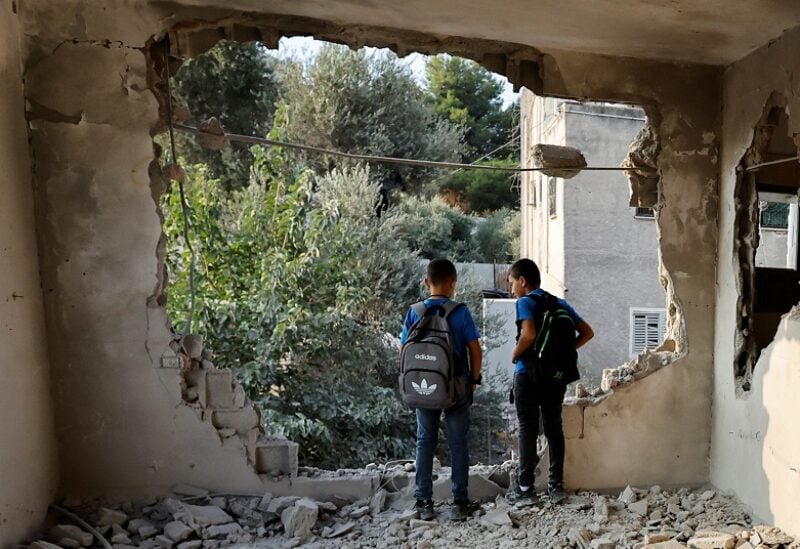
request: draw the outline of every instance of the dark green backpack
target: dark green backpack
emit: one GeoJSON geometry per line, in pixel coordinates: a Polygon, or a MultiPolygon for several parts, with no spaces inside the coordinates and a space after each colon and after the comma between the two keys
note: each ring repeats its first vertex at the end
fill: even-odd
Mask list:
{"type": "MultiPolygon", "coordinates": [[[[554,380],[566,384],[579,380],[580,376],[577,365],[576,334],[576,327],[571,315],[559,302],[558,298],[544,291],[542,295],[530,295],[519,299],[532,299],[545,308],[534,321],[537,333],[536,339],[534,343],[524,356],[525,364],[533,366],[533,373],[537,381],[554,380]]],[[[521,331],[521,322],[517,321],[517,339],[521,331]]]]}

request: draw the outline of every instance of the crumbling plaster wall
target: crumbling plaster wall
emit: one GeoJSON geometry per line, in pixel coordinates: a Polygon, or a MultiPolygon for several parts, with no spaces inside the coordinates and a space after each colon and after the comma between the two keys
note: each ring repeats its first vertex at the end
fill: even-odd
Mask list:
{"type": "Polygon", "coordinates": [[[147,170],[154,156],[150,133],[159,116],[156,99],[148,87],[146,57],[140,49],[160,26],[153,13],[137,11],[100,11],[100,3],[77,6],[78,26],[58,27],[59,15],[42,12],[28,15],[30,42],[25,74],[39,219],[40,247],[51,351],[62,491],[65,495],[101,493],[128,497],[163,491],[181,481],[214,489],[258,493],[263,487],[241,448],[225,446],[212,423],[200,421],[195,411],[182,404],[180,370],[162,367],[162,357],[175,356],[169,345],[172,338],[164,311],[151,298],[158,290],[156,249],[162,232],[147,170]]]}
{"type": "Polygon", "coordinates": [[[0,442],[0,547],[5,547],[31,534],[38,528],[56,489],[56,452],[51,403],[45,326],[39,275],[26,127],[24,118],[19,25],[11,0],[0,0],[0,442]]]}
{"type": "MultiPolygon", "coordinates": [[[[40,211],[41,248],[51,342],[54,352],[61,467],[64,492],[154,492],[176,482],[191,482],[214,488],[252,491],[258,480],[240,454],[223,450],[215,433],[182,404],[177,370],[159,369],[160,357],[168,353],[170,336],[162,308],[145,306],[158,286],[156,250],[161,231],[146,171],[152,156],[149,132],[158,119],[157,104],[147,86],[144,47],[151,35],[196,18],[213,16],[213,10],[161,13],[156,3],[149,8],[105,2],[71,2],[55,7],[31,0],[28,6],[27,96],[32,105],[30,119],[40,211]],[[62,13],[78,13],[76,20],[60,18],[62,13]]],[[[676,351],[671,364],[589,408],[571,407],[566,411],[569,442],[568,483],[589,488],[642,484],[697,484],[708,479],[708,459],[716,231],[716,138],[719,122],[719,72],[710,67],[673,65],[558,51],[545,52],[537,71],[530,58],[535,51],[453,38],[443,40],[399,31],[394,34],[362,27],[353,35],[342,22],[335,26],[320,24],[320,36],[331,36],[335,29],[350,43],[461,53],[484,46],[492,52],[481,60],[539,93],[645,104],[663,140],[659,164],[663,182],[659,220],[661,250],[668,297],[672,300],[670,348],[676,351]]],[[[252,39],[254,33],[234,25],[233,29],[252,39]]],[[[293,25],[313,25],[306,21],[290,20],[293,25]]],[[[209,43],[219,37],[212,28],[209,43]]]]}
{"type": "Polygon", "coordinates": [[[735,208],[736,167],[753,141],[754,130],[771,95],[776,92],[786,98],[791,133],[800,133],[800,91],[797,84],[800,62],[796,54],[800,45],[800,30],[793,30],[728,68],[724,74],[723,125],[721,156],[721,171],[716,326],[715,375],[711,464],[711,480],[720,487],[734,490],[754,511],[759,517],[795,534],[800,534],[800,507],[797,503],[797,495],[800,491],[800,439],[797,435],[797,420],[800,415],[800,317],[796,308],[782,319],[773,343],[762,353],[754,369],[750,391],[737,395],[734,373],[736,332],[739,319],[737,307],[739,267],[734,247],[737,234],[735,208]]]}

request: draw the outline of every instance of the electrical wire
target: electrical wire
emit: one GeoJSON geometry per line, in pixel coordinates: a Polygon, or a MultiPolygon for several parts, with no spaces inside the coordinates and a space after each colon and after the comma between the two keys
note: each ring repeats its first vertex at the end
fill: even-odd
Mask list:
{"type": "MultiPolygon", "coordinates": [[[[382,156],[347,153],[325,148],[258,137],[229,133],[225,133],[221,135],[209,134],[217,138],[221,137],[230,142],[237,142],[295,149],[351,159],[370,162],[408,165],[428,167],[443,169],[464,169],[497,171],[513,173],[526,172],[551,171],[613,171],[654,172],[653,168],[629,167],[587,167],[578,166],[534,167],[530,168],[493,166],[480,164],[469,164],[382,156]]],[[[195,126],[177,123],[173,127],[178,130],[197,135],[204,133],[195,126]]]]}
{"type": "MultiPolygon", "coordinates": [[[[196,302],[195,271],[196,255],[189,236],[190,228],[189,209],[184,186],[182,179],[178,178],[177,182],[179,187],[180,200],[183,223],[182,233],[186,246],[190,253],[189,277],[190,295],[190,302],[189,313],[186,328],[184,334],[192,333],[192,328],[196,302]]],[[[178,160],[174,135],[173,107],[172,103],[171,86],[171,77],[169,65],[169,40],[165,39],[164,44],[165,48],[164,59],[166,74],[166,83],[167,99],[166,106],[167,110],[168,126],[171,149],[172,163],[177,166],[178,160]]]]}

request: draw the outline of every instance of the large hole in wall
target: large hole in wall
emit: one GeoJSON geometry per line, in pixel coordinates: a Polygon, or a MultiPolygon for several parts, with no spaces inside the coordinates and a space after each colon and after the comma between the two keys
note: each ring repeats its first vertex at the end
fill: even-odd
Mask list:
{"type": "MultiPolygon", "coordinates": [[[[219,151],[203,151],[193,135],[175,134],[178,160],[186,174],[184,189],[195,259],[195,310],[193,331],[205,335],[207,351],[186,367],[184,401],[202,410],[212,405],[204,391],[211,379],[227,388],[232,383],[227,368],[235,373],[233,397],[240,404],[244,393],[261,408],[262,424],[267,434],[278,432],[300,441],[301,463],[333,469],[413,456],[414,418],[395,396],[397,341],[406,305],[418,299],[423,268],[418,257],[403,247],[405,232],[445,224],[448,234],[416,238],[422,254],[451,255],[441,245],[475,246],[472,255],[503,250],[495,238],[482,245],[476,238],[509,233],[515,221],[501,206],[515,208],[519,197],[512,176],[493,177],[488,195],[467,200],[474,178],[456,181],[462,188],[443,188],[441,201],[424,199],[432,182],[448,179],[449,173],[376,164],[365,168],[334,157],[297,154],[283,149],[239,145],[219,151]],[[478,213],[492,201],[501,200],[481,223],[456,208],[478,213]],[[388,180],[393,209],[383,210],[379,191],[388,180]],[[409,225],[413,208],[423,212],[409,225]]],[[[494,112],[511,116],[508,134],[499,145],[484,135],[486,149],[458,149],[458,139],[467,138],[469,127],[456,130],[440,123],[408,73],[414,68],[384,69],[398,63],[388,51],[352,52],[341,46],[324,46],[315,65],[292,63],[278,68],[276,52],[259,42],[224,42],[180,65],[173,43],[170,68],[171,108],[178,119],[194,125],[217,115],[228,132],[264,136],[341,150],[434,160],[465,161],[488,154],[487,162],[508,165],[518,142],[518,120],[513,105],[494,112]],[[315,84],[323,85],[326,73],[337,72],[343,88],[362,78],[364,97],[347,104],[355,110],[342,117],[334,105],[318,103],[315,84]],[[403,124],[426,124],[417,134],[400,128],[419,142],[400,141],[395,151],[379,147],[395,137],[379,130],[364,136],[370,117],[390,116],[411,104],[403,124]],[[278,91],[278,70],[295,92],[278,91]],[[372,65],[363,61],[371,56],[377,59],[372,65]]],[[[166,236],[162,244],[168,287],[157,296],[158,303],[165,304],[178,332],[186,332],[191,290],[188,274],[191,252],[184,239],[184,222],[179,185],[175,182],[154,192],[160,204],[166,236]]],[[[493,463],[507,459],[502,408],[507,392],[499,385],[482,387],[473,409],[472,462],[493,463]]],[[[478,323],[481,317],[480,289],[494,284],[475,277],[460,276],[460,299],[468,301],[478,323]]],[[[164,126],[156,139],[163,166],[171,161],[171,143],[164,126]]],[[[481,263],[508,262],[509,256],[475,256],[481,263]]],[[[166,82],[159,83],[163,115],[166,108],[166,82]]],[[[168,44],[154,44],[153,55],[163,55],[168,44]]],[[[439,446],[446,464],[446,445],[439,446]]]]}
{"type": "Polygon", "coordinates": [[[800,164],[794,159],[798,154],[795,136],[789,132],[789,117],[781,97],[772,96],[755,130],[753,143],[741,161],[737,175],[735,202],[736,206],[735,245],[740,274],[739,285],[737,347],[735,370],[741,388],[748,391],[754,368],[761,353],[773,340],[781,317],[800,301],[800,280],[798,240],[798,192],[800,188],[800,164]],[[771,164],[767,163],[786,159],[791,161],[771,164]]]}
{"type": "Polygon", "coordinates": [[[568,180],[539,173],[523,175],[523,225],[525,236],[523,254],[535,260],[542,270],[543,287],[566,298],[594,329],[598,336],[578,353],[583,381],[591,393],[601,382],[605,371],[633,361],[614,382],[631,379],[640,366],[638,356],[660,348],[667,338],[668,313],[665,281],[661,280],[657,224],[658,182],[656,167],[659,145],[652,123],[642,106],[604,102],[585,102],[531,95],[531,107],[524,112],[523,124],[532,148],[541,143],[574,147],[582,152],[590,166],[617,166],[622,163],[651,170],[649,177],[636,173],[630,182],[623,171],[585,171],[568,180]]]}
{"type": "MultiPolygon", "coordinates": [[[[352,407],[334,399],[328,407],[311,416],[298,412],[294,414],[297,428],[329,440],[356,465],[383,457],[410,456],[409,448],[396,440],[413,428],[413,422],[402,408],[390,406],[378,395],[356,391],[359,395],[359,406],[352,407]],[[381,455],[360,456],[357,451],[365,446],[358,436],[375,431],[387,420],[394,426],[381,455]],[[346,436],[347,446],[340,444],[343,439],[321,429],[317,420],[321,417],[344,423],[352,423],[357,414],[373,424],[359,424],[357,434],[346,436]]],[[[283,399],[286,383],[293,383],[292,367],[297,358],[290,352],[284,354],[269,367],[278,378],[266,382],[254,372],[263,365],[242,350],[247,346],[255,346],[266,353],[275,343],[274,337],[258,337],[264,316],[274,314],[274,310],[260,310],[252,319],[252,328],[237,332],[238,341],[228,346],[215,346],[214,356],[207,350],[186,370],[190,372],[208,366],[216,360],[217,366],[231,367],[243,383],[268,399],[282,399],[288,407],[300,408],[304,398],[339,396],[331,382],[329,364],[339,358],[342,351],[323,346],[326,361],[316,364],[318,385],[294,402],[283,399]]],[[[173,78],[184,60],[202,55],[221,39],[229,38],[242,41],[268,39],[269,47],[276,47],[279,34],[274,27],[268,30],[230,25],[218,28],[183,29],[169,36],[169,41],[153,43],[150,54],[153,65],[153,89],[161,105],[161,122],[155,130],[159,135],[156,148],[163,167],[169,156],[169,140],[165,138],[167,112],[166,59],[173,78]]],[[[416,50],[431,54],[446,51],[475,58],[485,67],[508,75],[517,83],[538,91],[541,86],[537,61],[539,55],[520,46],[462,40],[442,42],[425,37],[409,37],[410,47],[398,44],[397,35],[385,36],[378,30],[372,43],[403,53],[416,50]]],[[[658,340],[663,342],[653,353],[649,349],[621,367],[609,371],[598,394],[601,398],[613,387],[639,379],[668,364],[675,357],[676,345],[676,336],[682,328],[672,296],[669,278],[661,266],[661,284],[667,291],[668,303],[666,321],[669,333],[663,334],[665,322],[661,316],[647,327],[653,334],[643,345],[648,348],[658,340]]],[[[651,223],[659,206],[659,178],[656,167],[660,147],[656,130],[658,124],[657,108],[647,112],[654,125],[645,127],[630,150],[626,165],[651,168],[652,173],[631,178],[632,195],[629,213],[641,223],[651,223]]],[[[297,238],[297,223],[310,205],[301,201],[266,217],[227,217],[233,224],[251,224],[264,233],[279,233],[275,229],[280,226],[285,239],[297,238]]],[[[281,277],[296,275],[287,259],[285,271],[268,278],[260,278],[255,286],[238,286],[228,299],[216,299],[212,304],[219,315],[214,330],[222,330],[242,312],[232,299],[249,292],[272,291],[280,287],[281,277]]],[[[227,216],[225,208],[211,200],[215,191],[208,184],[216,174],[198,172],[187,166],[187,188],[196,195],[191,200],[200,202],[206,214],[227,216]],[[194,185],[199,174],[203,183],[194,185]]],[[[248,155],[257,154],[257,162],[267,173],[266,180],[274,180],[274,176],[286,168],[279,157],[240,146],[217,156],[220,163],[235,162],[248,155]]],[[[168,189],[162,168],[154,162],[152,177],[154,198],[166,210],[171,208],[173,222],[179,205],[175,187],[168,189]]],[[[159,247],[159,261],[165,267],[152,300],[161,305],[167,303],[166,283],[172,275],[167,273],[164,259],[180,228],[173,223],[171,243],[163,237],[159,247]]],[[[497,426],[487,421],[485,431],[480,431],[481,442],[472,446],[481,452],[476,458],[487,463],[503,457],[500,453],[494,454],[493,439],[484,434],[497,435],[497,426]]],[[[258,203],[272,201],[287,207],[287,185],[275,193],[270,194],[277,186],[263,185],[259,191],[251,189],[248,199],[258,203]]],[[[347,29],[323,26],[314,30],[314,35],[349,43],[364,44],[363,34],[350,36],[347,29]]],[[[183,393],[187,404],[200,408],[199,412],[203,418],[206,412],[197,402],[205,393],[187,374],[183,393]]],[[[387,387],[394,385],[396,349],[386,355],[385,368],[376,375],[387,376],[387,387]]],[[[291,322],[275,324],[275,337],[304,337],[291,322]]],[[[325,257],[326,241],[320,240],[306,260],[311,262],[325,257]]],[[[356,375],[332,380],[358,390],[364,380],[356,375]]],[[[175,97],[173,120],[186,120],[189,114],[175,97]]],[[[242,405],[242,384],[234,383],[231,393],[233,405],[242,405]]],[[[230,378],[223,373],[214,377],[226,390],[231,387],[230,378]]],[[[198,260],[197,268],[199,275],[216,265],[198,260]]],[[[502,402],[493,398],[484,404],[487,414],[502,402]]],[[[237,250],[246,254],[252,243],[236,242],[237,250]]],[[[632,313],[621,330],[627,333],[636,320],[632,313]]],[[[202,218],[192,220],[193,228],[208,229],[202,218]]],[[[328,455],[329,463],[338,465],[344,461],[339,455],[328,455]]],[[[179,149],[193,145],[180,136],[176,141],[179,149]]],[[[186,257],[188,250],[179,245],[170,251],[186,257]]],[[[251,83],[243,83],[239,90],[245,94],[252,92],[251,83]]],[[[338,262],[330,270],[348,269],[348,262],[338,262]]],[[[403,270],[402,262],[392,261],[389,270],[403,270]]],[[[217,427],[228,436],[235,430],[221,424],[217,427]]],[[[282,308],[281,300],[266,301],[273,308],[282,308]]],[[[281,24],[281,17],[269,17],[269,25],[281,24]]],[[[314,279],[299,279],[313,289],[314,279]]],[[[267,414],[262,423],[270,431],[270,419],[267,414]]],[[[286,25],[310,24],[287,19],[286,25]]],[[[216,234],[224,240],[232,241],[229,234],[216,234]]],[[[303,29],[294,28],[291,34],[304,34],[303,29]]],[[[417,291],[416,279],[408,291],[417,291]]],[[[221,178],[214,185],[226,186],[221,178]]],[[[381,338],[387,332],[396,333],[394,328],[381,333],[381,338]]],[[[312,191],[320,187],[315,183],[310,186],[312,191]]],[[[349,295],[345,291],[340,297],[345,300],[349,295]]],[[[245,438],[252,436],[253,431],[247,431],[245,438]]],[[[503,451],[508,446],[500,441],[503,451]]],[[[257,454],[250,459],[258,462],[257,454]]],[[[380,344],[381,353],[387,347],[380,344]]],[[[595,402],[593,394],[588,403],[595,402]]],[[[203,383],[208,384],[208,375],[203,383]]]]}

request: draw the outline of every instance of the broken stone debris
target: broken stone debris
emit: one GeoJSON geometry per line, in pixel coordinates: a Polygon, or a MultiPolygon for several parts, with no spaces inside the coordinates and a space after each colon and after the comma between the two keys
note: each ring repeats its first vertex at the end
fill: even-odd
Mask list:
{"type": "MultiPolygon", "coordinates": [[[[219,549],[233,544],[262,545],[278,549],[305,545],[322,549],[338,547],[498,547],[503,549],[518,547],[605,549],[613,547],[667,549],[693,547],[719,549],[733,548],[798,549],[791,536],[774,527],[752,526],[747,512],[735,501],[723,495],[706,491],[625,488],[619,495],[610,497],[587,492],[571,495],[562,505],[554,506],[543,495],[533,507],[515,508],[502,496],[483,502],[466,523],[450,523],[447,502],[439,500],[436,520],[422,522],[413,508],[413,486],[396,493],[382,493],[340,505],[295,496],[213,497],[192,498],[192,504],[171,497],[145,503],[116,507],[72,509],[86,518],[119,549],[219,549]],[[100,524],[121,518],[123,512],[127,519],[122,523],[100,524]],[[388,504],[402,502],[400,509],[388,504]]],[[[84,546],[99,547],[99,540],[77,526],[61,524],[49,531],[48,539],[31,544],[36,549],[78,548],[84,546]]]]}
{"type": "Polygon", "coordinates": [[[534,144],[532,151],[532,160],[535,167],[542,168],[542,173],[548,176],[564,178],[565,179],[574,177],[580,173],[580,170],[573,169],[571,170],[562,168],[583,168],[587,166],[586,160],[580,150],[571,147],[548,144],[534,144]]]}

